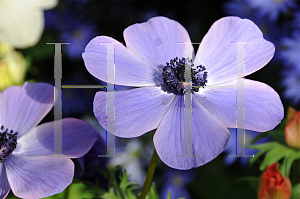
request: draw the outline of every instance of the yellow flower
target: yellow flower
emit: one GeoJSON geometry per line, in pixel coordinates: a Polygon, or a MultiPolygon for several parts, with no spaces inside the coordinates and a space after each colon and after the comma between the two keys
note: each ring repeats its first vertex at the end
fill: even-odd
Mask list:
{"type": "Polygon", "coordinates": [[[12,85],[16,85],[24,83],[24,81],[26,70],[26,62],[22,54],[16,51],[10,46],[6,44],[1,44],[0,42],[0,91],[7,87],[12,85]]]}
{"type": "Polygon", "coordinates": [[[44,28],[44,10],[54,8],[57,4],[58,0],[0,0],[0,42],[8,43],[13,46],[17,48],[26,48],[35,45],[39,40],[44,28]]]}

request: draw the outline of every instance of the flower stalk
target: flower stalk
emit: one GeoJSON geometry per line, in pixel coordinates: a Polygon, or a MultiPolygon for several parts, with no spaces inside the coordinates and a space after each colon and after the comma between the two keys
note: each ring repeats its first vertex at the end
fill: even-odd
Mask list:
{"type": "Polygon", "coordinates": [[[140,197],[140,199],[145,199],[150,188],[152,180],[154,174],[158,159],[159,159],[158,155],[156,151],[156,149],[154,149],[154,150],[149,167],[148,169],[146,178],[143,186],[142,189],[140,197]]]}

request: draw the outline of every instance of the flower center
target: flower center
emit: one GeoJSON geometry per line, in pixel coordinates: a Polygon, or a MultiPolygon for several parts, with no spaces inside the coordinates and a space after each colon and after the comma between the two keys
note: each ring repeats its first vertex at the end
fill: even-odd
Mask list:
{"type": "Polygon", "coordinates": [[[189,61],[184,58],[178,59],[178,57],[175,58],[170,60],[170,62],[167,62],[163,69],[162,76],[163,74],[164,83],[173,91],[177,94],[184,94],[186,83],[188,83],[189,82],[185,80],[184,74],[185,76],[185,66],[186,64],[190,64],[191,68],[191,81],[192,85],[191,92],[198,92],[200,87],[204,88],[205,85],[206,87],[207,79],[207,72],[205,66],[200,65],[196,67],[189,61]]]}
{"type": "Polygon", "coordinates": [[[17,142],[17,138],[18,132],[16,132],[14,133],[11,129],[10,133],[7,128],[5,129],[3,125],[2,125],[0,129],[0,163],[4,161],[14,150],[16,148],[17,142]]]}

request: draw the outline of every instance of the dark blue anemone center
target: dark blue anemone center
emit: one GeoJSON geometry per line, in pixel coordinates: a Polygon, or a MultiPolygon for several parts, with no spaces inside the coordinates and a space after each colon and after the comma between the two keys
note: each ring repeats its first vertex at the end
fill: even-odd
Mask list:
{"type": "MultiPolygon", "coordinates": [[[[163,72],[162,72],[164,83],[173,91],[177,94],[184,94],[185,90],[184,91],[185,88],[184,83],[187,82],[184,77],[185,73],[185,67],[186,63],[190,64],[184,57],[180,59],[179,60],[177,56],[176,58],[172,59],[168,62],[166,64],[163,68],[163,72]]],[[[205,66],[200,65],[196,67],[195,68],[193,64],[191,64],[191,79],[192,85],[191,92],[198,92],[200,87],[204,88],[206,86],[207,80],[207,72],[205,66]]]]}
{"type": "Polygon", "coordinates": [[[18,132],[16,132],[14,133],[11,129],[10,133],[9,131],[6,127],[6,130],[3,125],[1,125],[0,136],[0,163],[4,161],[14,150],[16,148],[17,142],[17,138],[18,132]]]}

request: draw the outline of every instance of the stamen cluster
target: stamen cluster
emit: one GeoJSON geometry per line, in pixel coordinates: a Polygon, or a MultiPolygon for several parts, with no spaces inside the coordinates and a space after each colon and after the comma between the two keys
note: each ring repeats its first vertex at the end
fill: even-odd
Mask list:
{"type": "MultiPolygon", "coordinates": [[[[163,67],[163,71],[162,74],[164,78],[164,82],[170,89],[179,94],[184,94],[184,82],[189,82],[187,81],[186,81],[184,76],[185,72],[185,63],[189,61],[184,58],[184,57],[180,59],[177,57],[173,59],[171,59],[169,63],[168,61],[166,64],[167,65],[163,67]]],[[[205,66],[200,65],[195,68],[194,69],[194,64],[191,64],[191,75],[192,87],[191,92],[198,92],[200,87],[202,87],[206,86],[207,80],[207,72],[205,66]]]]}
{"type": "Polygon", "coordinates": [[[4,161],[14,150],[16,148],[17,142],[17,138],[18,132],[16,132],[14,133],[11,129],[10,133],[6,127],[6,130],[2,124],[0,134],[0,163],[4,161]]]}

